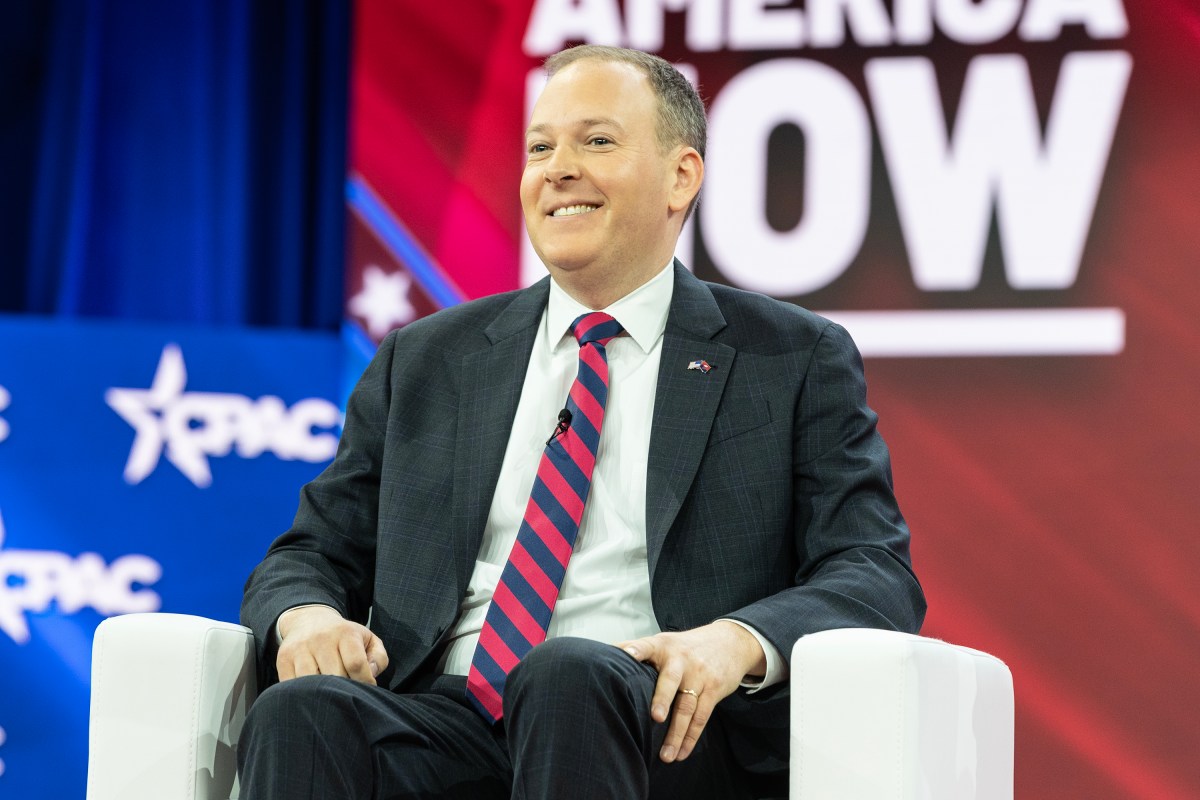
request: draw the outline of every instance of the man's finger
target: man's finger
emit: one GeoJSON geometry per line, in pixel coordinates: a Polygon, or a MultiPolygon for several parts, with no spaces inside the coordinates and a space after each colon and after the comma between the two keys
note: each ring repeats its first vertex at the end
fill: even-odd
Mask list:
{"type": "Polygon", "coordinates": [[[387,668],[390,662],[388,655],[381,639],[373,634],[370,634],[367,646],[367,656],[372,668],[373,674],[376,678],[387,668]]]}
{"type": "Polygon", "coordinates": [[[658,665],[659,675],[651,704],[651,716],[653,720],[660,723],[666,721],[671,707],[675,700],[681,685],[683,665],[679,659],[672,659],[663,665],[658,665]]]}
{"type": "Polygon", "coordinates": [[[660,758],[665,762],[669,763],[676,760],[685,739],[685,734],[689,731],[693,717],[697,710],[699,702],[699,690],[687,688],[677,691],[669,727],[660,752],[660,758]]]}
{"type": "Polygon", "coordinates": [[[709,699],[713,696],[711,692],[705,692],[698,698],[697,707],[691,718],[687,731],[683,737],[675,760],[685,760],[694,749],[711,716],[716,701],[709,699]]]}
{"type": "Polygon", "coordinates": [[[295,678],[296,675],[292,659],[286,657],[281,650],[276,659],[276,668],[280,682],[295,678]]]}
{"type": "Polygon", "coordinates": [[[338,641],[338,653],[347,677],[369,685],[375,685],[375,677],[372,672],[367,653],[361,639],[351,636],[347,636],[338,641]]]}
{"type": "Polygon", "coordinates": [[[285,652],[281,650],[281,656],[277,664],[280,680],[282,681],[319,673],[319,669],[310,652],[306,649],[298,650],[290,649],[285,652]]]}
{"type": "Polygon", "coordinates": [[[650,661],[652,663],[657,651],[656,644],[652,638],[644,638],[642,639],[619,642],[615,645],[640,662],[650,661]]]}
{"type": "Polygon", "coordinates": [[[348,677],[339,649],[335,645],[330,647],[322,647],[313,654],[320,674],[344,677],[348,677]]]}

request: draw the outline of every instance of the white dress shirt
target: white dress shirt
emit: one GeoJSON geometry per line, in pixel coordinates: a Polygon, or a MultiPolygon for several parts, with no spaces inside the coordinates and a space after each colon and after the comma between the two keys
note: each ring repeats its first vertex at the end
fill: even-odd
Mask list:
{"type": "MultiPolygon", "coordinates": [[[[579,533],[548,629],[548,637],[575,636],[613,643],[660,633],[651,602],[646,540],[646,493],[648,457],[654,402],[666,320],[675,284],[670,263],[656,277],[603,310],[615,318],[627,332],[606,345],[610,373],[609,392],[590,492],[582,517],[579,533]]],[[[590,310],[573,299],[552,280],[548,304],[539,326],[473,574],[439,667],[447,674],[467,675],[488,606],[520,527],[542,453],[577,372],[579,345],[570,331],[571,322],[590,310]]],[[[783,680],[786,665],[778,651],[753,629],[733,619],[756,637],[767,656],[767,675],[742,685],[763,688],[783,680]]]]}

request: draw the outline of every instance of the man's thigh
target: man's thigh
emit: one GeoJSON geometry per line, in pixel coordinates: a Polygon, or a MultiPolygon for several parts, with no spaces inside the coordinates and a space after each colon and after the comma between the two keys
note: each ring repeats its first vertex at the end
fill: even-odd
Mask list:
{"type": "Polygon", "coordinates": [[[421,799],[507,800],[510,792],[511,772],[502,735],[463,702],[462,678],[439,678],[428,691],[406,695],[333,676],[309,676],[271,686],[252,706],[246,752],[242,754],[244,797],[318,797],[334,796],[421,799]]]}
{"type": "Polygon", "coordinates": [[[391,722],[384,737],[372,747],[378,796],[384,798],[455,800],[507,800],[511,792],[512,773],[502,732],[485,721],[467,702],[464,677],[444,676],[436,679],[429,691],[404,695],[387,692],[391,722]]]}
{"type": "Polygon", "coordinates": [[[720,713],[714,715],[692,754],[684,761],[666,764],[658,757],[668,726],[650,717],[650,707],[658,676],[655,669],[611,645],[581,639],[559,638],[535,647],[514,671],[505,693],[506,713],[511,713],[508,747],[516,780],[514,797],[650,798],[654,800],[734,800],[750,796],[742,769],[734,762],[720,713]]]}

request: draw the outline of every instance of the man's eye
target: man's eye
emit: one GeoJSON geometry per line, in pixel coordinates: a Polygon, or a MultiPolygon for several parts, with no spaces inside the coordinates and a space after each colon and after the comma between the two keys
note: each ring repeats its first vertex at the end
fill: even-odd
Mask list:
{"type": "Polygon", "coordinates": [[[533,144],[529,146],[528,151],[531,154],[542,153],[547,151],[548,149],[547,145],[543,144],[533,144]]]}
{"type": "Polygon", "coordinates": [[[590,142],[595,145],[604,146],[609,144],[612,142],[606,137],[593,137],[590,142]]]}

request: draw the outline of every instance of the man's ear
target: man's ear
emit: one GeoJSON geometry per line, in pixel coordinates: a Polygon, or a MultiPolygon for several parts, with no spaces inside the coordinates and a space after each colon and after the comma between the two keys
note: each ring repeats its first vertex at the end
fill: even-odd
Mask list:
{"type": "Polygon", "coordinates": [[[674,160],[675,167],[674,174],[674,180],[669,197],[669,209],[674,212],[686,211],[694,198],[699,192],[704,176],[704,165],[703,160],[697,151],[691,147],[682,147],[674,160]]]}

